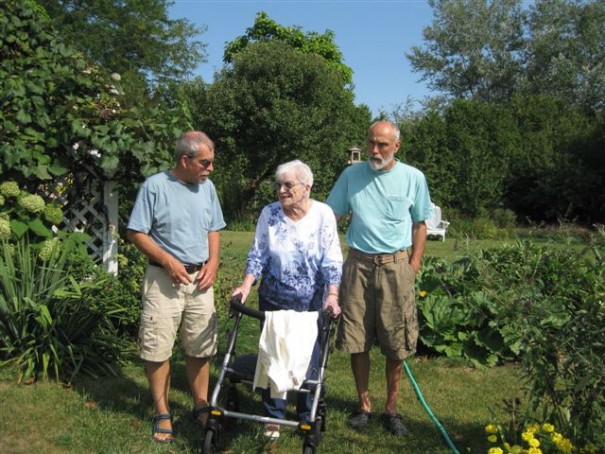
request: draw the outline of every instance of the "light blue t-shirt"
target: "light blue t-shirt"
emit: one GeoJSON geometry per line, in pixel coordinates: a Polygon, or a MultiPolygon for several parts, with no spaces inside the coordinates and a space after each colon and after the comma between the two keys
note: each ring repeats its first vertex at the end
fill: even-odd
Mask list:
{"type": "Polygon", "coordinates": [[[163,249],[183,263],[194,264],[205,262],[209,258],[208,243],[208,233],[224,228],[225,224],[215,187],[210,180],[197,184],[185,184],[174,177],[170,172],[166,171],[147,178],[139,190],[136,201],[129,220],[128,229],[146,233],[163,249]]]}
{"type": "Polygon", "coordinates": [[[338,217],[351,213],[351,221],[345,237],[350,247],[370,254],[391,253],[412,246],[412,223],[423,221],[430,217],[432,208],[429,191],[425,176],[420,170],[396,160],[395,167],[387,171],[375,171],[367,161],[362,163],[352,165],[343,171],[328,197],[327,202],[338,217]]]}

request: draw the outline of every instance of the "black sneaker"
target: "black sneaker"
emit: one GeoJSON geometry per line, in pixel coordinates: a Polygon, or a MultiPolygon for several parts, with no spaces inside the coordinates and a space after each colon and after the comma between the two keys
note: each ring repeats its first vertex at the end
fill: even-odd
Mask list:
{"type": "Polygon", "coordinates": [[[383,413],[381,416],[381,422],[383,426],[386,430],[392,434],[397,436],[404,437],[409,435],[409,431],[403,423],[401,414],[389,414],[383,413]]]}
{"type": "Polygon", "coordinates": [[[374,416],[373,413],[368,412],[364,410],[358,410],[349,416],[347,421],[349,426],[350,427],[356,430],[360,430],[362,431],[367,430],[369,424],[369,420],[374,416]]]}

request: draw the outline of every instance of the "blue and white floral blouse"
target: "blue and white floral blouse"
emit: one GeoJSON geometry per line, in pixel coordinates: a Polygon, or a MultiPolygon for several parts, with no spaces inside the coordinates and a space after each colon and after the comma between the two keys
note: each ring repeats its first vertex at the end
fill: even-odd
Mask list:
{"type": "Polygon", "coordinates": [[[341,280],[343,259],[336,226],[336,220],[332,209],[324,203],[313,200],[310,209],[302,219],[294,221],[287,217],[278,201],[268,205],[261,212],[256,228],[254,240],[247,257],[247,268],[246,272],[261,280],[259,290],[260,310],[292,309],[298,311],[312,311],[321,309],[328,284],[339,285],[341,280]]]}

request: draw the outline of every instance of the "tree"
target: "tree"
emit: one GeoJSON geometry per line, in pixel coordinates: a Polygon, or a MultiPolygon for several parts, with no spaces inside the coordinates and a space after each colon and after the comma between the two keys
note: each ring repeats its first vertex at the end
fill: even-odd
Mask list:
{"type": "Polygon", "coordinates": [[[555,222],[572,220],[588,224],[603,223],[605,216],[604,192],[599,187],[605,179],[605,162],[602,151],[604,146],[605,130],[603,118],[595,118],[582,109],[556,97],[540,95],[536,96],[518,96],[513,99],[512,107],[523,145],[511,161],[511,173],[506,185],[505,203],[521,217],[539,221],[555,222]]]}
{"type": "Polygon", "coordinates": [[[445,114],[449,155],[452,159],[449,163],[457,184],[453,190],[453,206],[459,208],[468,215],[475,216],[482,214],[482,210],[489,210],[499,207],[505,187],[504,183],[509,174],[510,159],[521,146],[515,121],[509,109],[488,104],[478,101],[456,100],[447,110],[445,114]]]}
{"type": "Polygon", "coordinates": [[[425,47],[414,46],[408,56],[415,71],[420,72],[431,88],[441,91],[451,98],[480,99],[487,101],[509,102],[515,94],[560,96],[571,104],[579,106],[590,112],[603,111],[605,95],[605,3],[599,0],[538,0],[526,10],[522,9],[523,2],[516,0],[429,0],[435,15],[432,25],[424,29],[425,47]]]}
{"type": "Polygon", "coordinates": [[[197,93],[195,123],[203,127],[217,143],[217,159],[219,164],[213,178],[221,192],[225,211],[235,218],[245,218],[248,213],[256,217],[261,206],[276,197],[270,184],[277,165],[298,157],[311,166],[315,174],[314,197],[323,199],[346,161],[346,149],[363,138],[370,119],[368,108],[354,106],[352,92],[343,87],[341,75],[317,55],[298,52],[284,42],[272,41],[250,44],[233,56],[233,63],[217,74],[214,83],[197,93]]]}
{"type": "Polygon", "coordinates": [[[167,0],[38,0],[38,3],[45,7],[52,20],[54,28],[70,44],[82,52],[96,64],[105,68],[110,72],[120,73],[125,91],[131,95],[131,99],[137,99],[144,93],[146,88],[171,81],[180,81],[190,75],[192,70],[201,62],[205,61],[205,44],[194,39],[196,35],[203,33],[204,29],[194,27],[185,19],[169,19],[167,11],[172,2],[167,0]]]}
{"type": "Polygon", "coordinates": [[[438,206],[454,206],[457,182],[453,167],[455,156],[453,151],[448,148],[448,130],[446,122],[441,112],[435,108],[430,108],[416,115],[399,119],[402,135],[400,158],[404,161],[421,168],[427,177],[431,193],[431,198],[438,206]]]}
{"type": "Polygon", "coordinates": [[[459,98],[501,101],[509,99],[516,90],[522,70],[519,54],[523,47],[523,14],[520,0],[429,0],[435,17],[432,25],[424,29],[425,49],[414,45],[408,56],[414,71],[423,73],[421,79],[428,81],[429,87],[448,94],[453,98],[459,98]]]}
{"type": "Polygon", "coordinates": [[[352,69],[343,63],[343,54],[334,42],[334,31],[328,30],[323,34],[312,32],[304,33],[299,26],[285,27],[272,20],[265,12],[258,12],[253,27],[247,29],[246,34],[237,38],[226,46],[224,57],[226,63],[233,63],[234,56],[243,50],[251,43],[275,40],[284,42],[300,52],[308,54],[315,54],[325,59],[328,64],[336,68],[342,76],[344,83],[352,84],[352,69]]]}
{"type": "Polygon", "coordinates": [[[601,1],[540,0],[532,7],[528,22],[532,37],[527,41],[526,56],[527,64],[528,92],[532,94],[543,94],[561,97],[571,104],[579,106],[589,111],[602,111],[605,105],[605,3],[601,1]]]}

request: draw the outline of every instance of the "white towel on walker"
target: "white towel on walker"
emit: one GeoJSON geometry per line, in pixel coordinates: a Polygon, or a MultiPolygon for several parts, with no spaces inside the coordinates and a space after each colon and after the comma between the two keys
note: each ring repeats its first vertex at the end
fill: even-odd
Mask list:
{"type": "Polygon", "coordinates": [[[299,312],[292,310],[282,310],[278,311],[266,311],[264,324],[259,343],[259,351],[253,384],[253,389],[271,387],[271,397],[285,399],[289,390],[298,390],[305,379],[314,347],[318,334],[317,321],[319,312],[299,312]]]}

